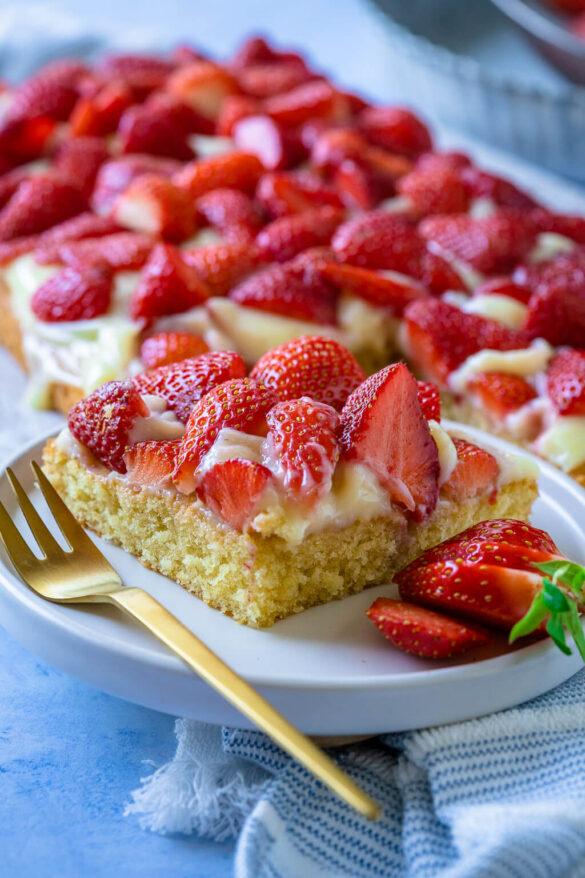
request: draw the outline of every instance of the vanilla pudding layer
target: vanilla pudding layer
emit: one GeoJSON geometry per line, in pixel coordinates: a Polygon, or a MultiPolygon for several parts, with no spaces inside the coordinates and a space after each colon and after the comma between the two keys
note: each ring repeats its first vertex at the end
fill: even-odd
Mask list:
{"type": "Polygon", "coordinates": [[[194,494],[185,496],[171,488],[155,489],[130,485],[127,479],[104,468],[81,446],[64,435],[48,442],[44,452],[44,470],[78,520],[132,554],[146,566],[173,579],[211,606],[250,626],[263,627],[313,606],[356,593],[367,587],[389,581],[396,571],[429,547],[482,520],[504,517],[527,519],[538,491],[534,476],[519,469],[514,480],[512,466],[497,493],[457,504],[441,499],[434,513],[423,523],[414,523],[380,497],[361,465],[350,465],[342,479],[346,487],[334,485],[326,501],[336,513],[315,512],[306,525],[276,500],[257,513],[250,528],[241,534],[219,520],[194,494]]]}

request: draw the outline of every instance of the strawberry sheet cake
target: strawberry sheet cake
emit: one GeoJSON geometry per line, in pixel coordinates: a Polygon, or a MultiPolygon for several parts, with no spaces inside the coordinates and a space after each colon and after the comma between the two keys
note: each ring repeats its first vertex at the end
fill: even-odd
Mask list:
{"type": "Polygon", "coordinates": [[[148,368],[212,350],[238,350],[249,369],[271,348],[305,334],[324,335],[348,347],[369,374],[403,357],[419,377],[439,383],[449,413],[522,443],[582,480],[585,472],[585,218],[557,214],[511,182],[480,169],[464,154],[437,152],[425,123],[404,108],[376,106],[335,86],[295,53],[277,49],[253,37],[228,61],[218,63],[185,46],[164,57],[114,54],[92,67],[77,60],[54,61],[18,87],[5,86],[0,95],[0,266],[4,312],[0,338],[29,371],[31,403],[68,411],[72,404],[107,380],[128,378],[148,368]]]}
{"type": "Polygon", "coordinates": [[[250,372],[238,352],[218,351],[154,368],[123,381],[107,382],[71,408],[66,429],[45,447],[44,469],[78,519],[241,623],[260,628],[311,606],[346,596],[385,580],[422,551],[478,521],[505,516],[527,518],[537,493],[537,468],[528,458],[506,455],[478,445],[442,427],[438,387],[417,381],[404,363],[392,364],[368,377],[352,354],[333,338],[306,335],[266,353],[250,372]]]}

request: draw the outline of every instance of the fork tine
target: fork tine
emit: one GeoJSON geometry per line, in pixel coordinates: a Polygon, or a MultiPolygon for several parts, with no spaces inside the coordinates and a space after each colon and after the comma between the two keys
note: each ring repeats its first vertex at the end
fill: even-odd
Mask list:
{"type": "Polygon", "coordinates": [[[59,495],[39,466],[35,461],[31,461],[31,465],[41,491],[56,522],[71,548],[77,550],[91,551],[95,553],[101,554],[59,495]]]}
{"type": "Polygon", "coordinates": [[[54,538],[43,521],[10,467],[6,467],[6,474],[17,499],[22,512],[35,539],[45,556],[53,555],[63,551],[54,538]]]}
{"type": "Polygon", "coordinates": [[[0,538],[5,547],[10,558],[18,572],[25,577],[22,571],[31,565],[40,563],[38,559],[25,541],[9,515],[3,504],[0,501],[0,538]]]}

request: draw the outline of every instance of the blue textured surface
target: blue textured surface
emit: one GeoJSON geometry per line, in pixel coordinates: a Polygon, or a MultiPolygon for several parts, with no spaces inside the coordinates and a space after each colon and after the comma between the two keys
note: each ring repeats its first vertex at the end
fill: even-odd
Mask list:
{"type": "Polygon", "coordinates": [[[0,627],[0,869],[4,878],[78,878],[83,875],[99,878],[171,875],[175,878],[222,878],[232,874],[233,846],[180,837],[166,838],[141,831],[135,819],[122,817],[124,805],[141,778],[153,769],[142,760],[151,760],[158,765],[171,757],[175,746],[172,718],[113,698],[79,682],[41,662],[13,641],[0,627]]]}

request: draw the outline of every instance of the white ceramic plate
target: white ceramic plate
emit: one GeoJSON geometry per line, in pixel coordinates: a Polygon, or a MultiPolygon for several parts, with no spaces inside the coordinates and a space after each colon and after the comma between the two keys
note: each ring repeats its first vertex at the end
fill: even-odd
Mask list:
{"type": "MultiPolygon", "coordinates": [[[[148,590],[307,733],[327,735],[369,734],[410,729],[467,719],[521,703],[568,679],[582,665],[578,654],[566,657],[547,640],[509,651],[502,636],[501,643],[447,663],[420,660],[392,648],[363,613],[377,596],[393,594],[393,586],[376,587],[348,599],[314,608],[263,631],[246,628],[213,610],[169,580],[142,567],[132,556],[96,537],[97,544],[128,584],[148,590]]],[[[0,558],[0,608],[2,624],[25,646],[58,668],[109,693],[161,711],[216,723],[245,726],[247,721],[141,627],[112,609],[58,606],[42,600],[22,583],[2,554],[0,558]]],[[[550,466],[541,462],[540,497],[534,508],[533,523],[548,530],[563,551],[576,561],[585,562],[585,490],[550,466]]],[[[9,463],[45,516],[42,499],[34,485],[29,462],[40,459],[44,438],[25,449],[9,463]]],[[[0,499],[14,515],[16,505],[5,475],[0,478],[0,499]]],[[[505,450],[513,446],[465,427],[466,432],[505,450]]]]}

